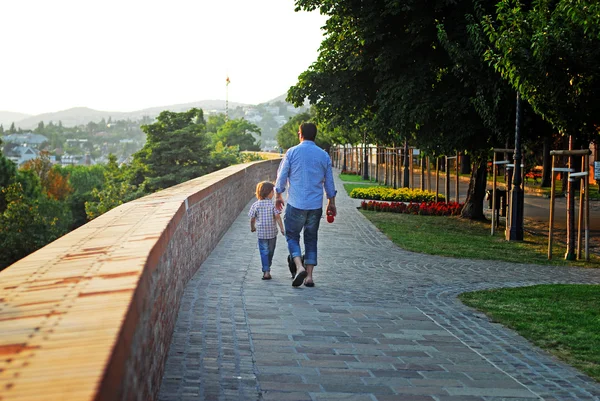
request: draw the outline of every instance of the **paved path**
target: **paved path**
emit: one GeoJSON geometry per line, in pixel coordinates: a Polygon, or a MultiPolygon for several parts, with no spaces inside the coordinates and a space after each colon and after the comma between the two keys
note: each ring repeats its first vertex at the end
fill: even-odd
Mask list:
{"type": "Polygon", "coordinates": [[[398,248],[357,211],[353,201],[340,189],[338,199],[339,214],[334,224],[321,224],[319,265],[315,270],[315,288],[292,288],[285,261],[287,250],[282,236],[278,243],[271,281],[263,281],[255,236],[250,233],[246,210],[242,212],[215,250],[188,285],[182,302],[159,397],[161,401],[182,400],[206,400],[417,401],[463,401],[600,400],[600,385],[533,346],[513,332],[491,322],[483,315],[462,305],[455,297],[461,292],[485,288],[521,286],[539,283],[600,283],[600,270],[512,264],[502,262],[462,260],[410,253],[398,248]]]}

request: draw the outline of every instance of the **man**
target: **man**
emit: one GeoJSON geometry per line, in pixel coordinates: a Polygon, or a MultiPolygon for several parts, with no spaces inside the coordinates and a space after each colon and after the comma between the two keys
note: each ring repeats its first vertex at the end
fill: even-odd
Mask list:
{"type": "Polygon", "coordinates": [[[337,214],[335,203],[336,192],[333,177],[331,160],[328,154],[314,143],[317,132],[316,124],[310,123],[302,123],[298,131],[300,144],[289,149],[285,155],[279,167],[275,188],[276,196],[276,208],[282,211],[284,204],[282,193],[286,190],[286,185],[290,186],[284,220],[286,238],[290,255],[296,266],[296,275],[292,283],[295,288],[303,283],[308,287],[313,287],[314,283],[312,275],[314,267],[317,263],[317,247],[318,231],[322,215],[323,197],[323,188],[327,196],[327,213],[333,216],[337,214]],[[300,245],[300,233],[304,229],[304,267],[302,261],[302,253],[300,245]]]}

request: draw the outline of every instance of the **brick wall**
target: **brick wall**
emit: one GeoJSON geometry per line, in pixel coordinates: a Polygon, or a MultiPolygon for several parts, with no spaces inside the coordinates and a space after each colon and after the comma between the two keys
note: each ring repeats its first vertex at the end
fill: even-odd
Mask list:
{"type": "Polygon", "coordinates": [[[0,323],[5,330],[0,331],[0,353],[7,358],[0,363],[0,380],[6,381],[8,390],[0,392],[3,400],[18,399],[31,392],[31,399],[92,400],[156,400],[181,297],[186,284],[253,196],[256,183],[266,179],[274,181],[279,159],[233,166],[120,206],[4,270],[0,275],[0,323]]]}

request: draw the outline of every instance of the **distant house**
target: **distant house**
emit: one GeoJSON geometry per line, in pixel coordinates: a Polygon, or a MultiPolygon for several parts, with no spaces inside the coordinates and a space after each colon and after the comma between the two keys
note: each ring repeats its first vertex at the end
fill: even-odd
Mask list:
{"type": "Polygon", "coordinates": [[[91,157],[89,153],[85,155],[63,155],[61,159],[61,165],[63,166],[76,165],[91,165],[96,163],[91,159],[91,157]]]}
{"type": "Polygon", "coordinates": [[[292,105],[287,105],[287,109],[288,113],[293,114],[297,114],[301,112],[302,110],[299,108],[297,108],[292,105]]]}
{"type": "Polygon", "coordinates": [[[277,106],[268,106],[270,107],[266,107],[267,112],[268,112],[273,115],[278,115],[280,111],[280,108],[277,106]]]}
{"type": "Polygon", "coordinates": [[[48,138],[42,135],[36,134],[29,132],[30,133],[15,134],[11,134],[6,136],[1,139],[7,143],[12,143],[16,144],[29,146],[33,147],[37,149],[43,143],[48,141],[48,138]]]}
{"type": "Polygon", "coordinates": [[[252,123],[256,123],[260,122],[263,118],[259,115],[257,114],[255,115],[250,115],[245,117],[246,120],[252,123]]]}
{"type": "Polygon", "coordinates": [[[37,158],[39,155],[39,151],[33,147],[27,146],[17,146],[12,149],[6,156],[9,160],[13,161],[19,167],[28,161],[37,158]]]}
{"type": "Polygon", "coordinates": [[[67,139],[65,143],[69,146],[75,147],[73,146],[78,146],[81,148],[82,148],[88,143],[88,139],[67,139]]]}
{"type": "Polygon", "coordinates": [[[276,115],[278,116],[274,116],[274,120],[276,121],[279,126],[283,126],[288,120],[286,117],[281,115],[276,115]]]}

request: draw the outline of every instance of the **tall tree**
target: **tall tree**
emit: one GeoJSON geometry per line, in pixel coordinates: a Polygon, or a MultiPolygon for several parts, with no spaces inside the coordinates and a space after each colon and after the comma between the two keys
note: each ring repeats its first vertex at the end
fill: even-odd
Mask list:
{"type": "Polygon", "coordinates": [[[259,136],[261,132],[260,128],[254,124],[249,122],[242,118],[226,121],[223,125],[218,128],[216,133],[212,137],[213,143],[221,142],[225,147],[234,146],[238,146],[241,151],[249,150],[254,151],[260,150],[260,146],[252,134],[259,136]]]}
{"type": "Polygon", "coordinates": [[[206,126],[202,110],[194,108],[184,112],[178,113],[167,111],[161,112],[154,123],[141,127],[148,137],[142,149],[133,155],[133,181],[131,182],[134,186],[141,185],[143,190],[147,193],[166,188],[202,175],[211,171],[211,165],[209,140],[206,134],[206,126]]]}
{"type": "Polygon", "coordinates": [[[497,6],[497,14],[488,18],[483,24],[494,46],[487,53],[487,59],[536,111],[562,133],[572,135],[582,143],[595,138],[600,130],[600,100],[597,96],[600,90],[600,5],[596,0],[537,0],[530,2],[515,0],[500,0],[497,6]]]}

